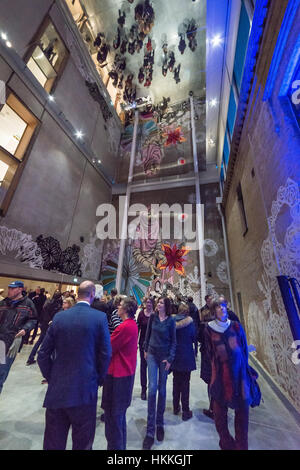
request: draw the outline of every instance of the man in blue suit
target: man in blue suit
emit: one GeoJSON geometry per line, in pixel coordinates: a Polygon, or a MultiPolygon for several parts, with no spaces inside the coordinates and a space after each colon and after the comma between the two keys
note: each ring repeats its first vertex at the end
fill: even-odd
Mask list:
{"type": "Polygon", "coordinates": [[[73,450],[88,450],[92,449],[95,433],[96,423],[96,411],[98,387],[103,385],[111,357],[111,344],[106,314],[90,307],[95,295],[95,285],[89,281],[85,281],[79,285],[77,304],[72,308],[57,313],[44,339],[38,355],[38,363],[43,375],[48,382],[48,387],[43,405],[46,409],[46,423],[44,437],[44,450],[65,450],[70,427],[72,427],[73,450]]]}

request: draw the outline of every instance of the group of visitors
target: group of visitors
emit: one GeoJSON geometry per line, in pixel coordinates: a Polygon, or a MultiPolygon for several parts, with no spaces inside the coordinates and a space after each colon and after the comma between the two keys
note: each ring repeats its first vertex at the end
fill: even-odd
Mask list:
{"type": "Polygon", "coordinates": [[[182,421],[188,421],[193,415],[189,401],[191,372],[196,369],[196,358],[199,341],[201,357],[201,377],[208,385],[209,410],[204,410],[206,415],[213,419],[220,438],[220,449],[248,449],[249,408],[252,402],[248,372],[248,349],[244,331],[236,315],[227,308],[227,302],[223,296],[216,303],[211,295],[206,296],[206,305],[199,311],[191,298],[185,299],[178,297],[174,300],[164,295],[159,297],[147,296],[139,308],[134,298],[120,295],[113,288],[109,296],[104,296],[102,286],[96,297],[96,286],[88,280],[79,286],[75,305],[74,292],[61,293],[56,291],[52,298],[45,301],[39,321],[34,297],[41,295],[41,289],[32,294],[33,301],[24,292],[24,284],[20,281],[15,281],[8,286],[8,296],[0,302],[0,392],[23,338],[39,324],[41,333],[30,354],[27,364],[33,364],[36,352],[38,356],[37,361],[43,376],[43,383],[48,383],[44,404],[46,411],[46,422],[44,438],[44,449],[65,449],[69,428],[72,427],[73,449],[91,449],[94,441],[98,387],[103,385],[101,406],[104,411],[103,417],[108,450],[126,450],[126,412],[131,403],[137,360],[137,348],[140,353],[140,368],[141,400],[147,400],[147,427],[142,449],[151,449],[155,440],[164,441],[164,416],[166,404],[166,387],[168,375],[173,372],[173,411],[176,416],[182,411],[182,421]],[[229,433],[227,421],[228,408],[235,409],[235,439],[229,433]]]}

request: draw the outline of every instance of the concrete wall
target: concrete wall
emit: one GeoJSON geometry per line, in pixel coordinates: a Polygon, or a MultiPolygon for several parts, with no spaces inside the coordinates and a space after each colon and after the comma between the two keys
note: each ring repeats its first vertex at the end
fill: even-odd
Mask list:
{"type": "MultiPolygon", "coordinates": [[[[59,243],[62,251],[74,244],[80,248],[79,256],[81,264],[86,268],[81,276],[96,276],[97,269],[96,264],[91,269],[92,258],[101,251],[101,244],[95,239],[96,217],[96,209],[99,204],[111,201],[111,186],[94,166],[90,154],[101,161],[106,176],[113,180],[116,169],[120,131],[113,117],[108,121],[104,120],[99,103],[94,100],[89,92],[73,51],[69,56],[66,66],[53,91],[55,102],[55,113],[50,111],[46,96],[34,77],[28,76],[34,87],[28,86],[25,76],[15,70],[12,61],[0,56],[0,77],[25,104],[40,121],[26,165],[6,215],[0,219],[2,264],[1,273],[15,276],[23,274],[30,277],[31,268],[39,265],[39,261],[35,262],[21,261],[20,249],[22,234],[34,243],[37,236],[52,237],[59,243]],[[77,130],[81,130],[83,134],[83,147],[76,142],[70,128],[61,125],[58,115],[63,117],[77,130]],[[14,246],[8,247],[7,237],[17,236],[14,246]]],[[[24,2],[15,0],[11,2],[1,1],[0,30],[5,31],[15,50],[22,58],[32,38],[48,12],[63,40],[67,37],[66,26],[55,2],[34,0],[24,2]]],[[[49,280],[49,273],[41,272],[41,278],[45,277],[49,280]]],[[[53,280],[59,279],[54,272],[53,280]]],[[[31,276],[37,277],[36,270],[31,276]]]]}
{"type": "Polygon", "coordinates": [[[289,323],[277,282],[276,275],[286,275],[300,279],[299,228],[300,190],[299,127],[289,107],[278,96],[294,50],[298,33],[296,25],[300,20],[300,8],[291,26],[283,54],[278,64],[278,69],[273,75],[275,79],[270,99],[263,100],[273,54],[288,2],[272,2],[268,16],[249,103],[236,162],[225,209],[235,296],[239,293],[241,297],[248,340],[257,347],[256,357],[295,407],[300,411],[300,367],[292,362],[293,340],[289,323]],[[248,226],[248,233],[244,233],[236,189],[241,183],[248,226]]]}

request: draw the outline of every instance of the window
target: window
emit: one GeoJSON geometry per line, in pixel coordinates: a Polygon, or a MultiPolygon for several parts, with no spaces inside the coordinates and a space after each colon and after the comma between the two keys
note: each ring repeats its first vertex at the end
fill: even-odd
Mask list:
{"type": "Polygon", "coordinates": [[[244,204],[242,190],[240,182],[237,188],[237,195],[239,207],[241,218],[243,230],[243,236],[245,236],[248,231],[248,228],[246,214],[244,204]]]}
{"type": "Polygon", "coordinates": [[[239,24],[236,46],[236,48],[233,73],[236,85],[239,91],[241,86],[244,67],[245,58],[247,49],[250,27],[250,23],[247,11],[245,6],[243,2],[242,3],[239,24]]]}
{"type": "Polygon", "coordinates": [[[9,92],[9,94],[4,105],[0,109],[0,210],[2,215],[5,215],[19,178],[25,161],[26,151],[33,136],[35,130],[38,124],[38,120],[33,115],[14,94],[9,92]]]}
{"type": "Polygon", "coordinates": [[[233,87],[231,87],[229,103],[228,110],[227,121],[227,125],[229,132],[231,138],[233,134],[233,133],[236,116],[237,110],[237,106],[234,93],[233,87]]]}
{"type": "Polygon", "coordinates": [[[68,52],[63,42],[51,21],[48,17],[43,24],[40,31],[32,42],[34,45],[32,50],[32,47],[27,55],[27,66],[39,82],[48,93],[50,92],[57,77],[62,71],[68,52]]]}
{"type": "Polygon", "coordinates": [[[229,158],[230,152],[230,148],[229,146],[227,132],[225,132],[224,141],[223,153],[223,157],[225,164],[225,165],[227,169],[229,158]]]}

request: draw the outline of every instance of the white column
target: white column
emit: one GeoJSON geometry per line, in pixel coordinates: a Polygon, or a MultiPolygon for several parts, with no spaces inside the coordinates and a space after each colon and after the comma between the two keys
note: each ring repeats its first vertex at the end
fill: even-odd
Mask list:
{"type": "Polygon", "coordinates": [[[131,150],[130,161],[127,186],[122,220],[121,233],[119,255],[118,262],[118,266],[116,280],[116,287],[119,293],[121,293],[121,287],[123,266],[123,262],[127,238],[128,218],[128,210],[130,202],[131,185],[133,177],[133,171],[135,159],[136,149],[136,143],[137,133],[139,114],[137,110],[135,112],[134,126],[132,143],[131,150]]]}
{"type": "Polygon", "coordinates": [[[205,305],[206,285],[205,269],[204,250],[204,213],[202,213],[201,199],[200,194],[200,183],[198,162],[197,151],[196,139],[195,126],[194,111],[193,96],[190,96],[191,122],[192,137],[193,155],[194,165],[195,179],[196,201],[196,213],[197,235],[199,246],[199,267],[200,271],[201,293],[201,299],[202,305],[205,305]]]}

